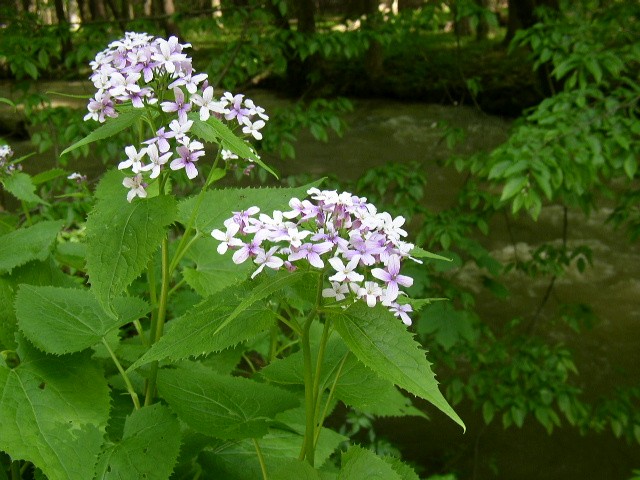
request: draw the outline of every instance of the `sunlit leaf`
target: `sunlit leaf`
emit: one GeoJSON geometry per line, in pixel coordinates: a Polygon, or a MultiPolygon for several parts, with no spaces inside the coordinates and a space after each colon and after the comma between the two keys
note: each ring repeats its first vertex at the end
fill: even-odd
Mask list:
{"type": "Polygon", "coordinates": [[[405,326],[384,307],[379,305],[371,309],[365,304],[358,302],[341,312],[332,314],[336,329],[342,337],[349,348],[361,362],[382,377],[413,394],[427,400],[465,429],[463,422],[451,407],[438,389],[438,384],[423,351],[405,326]]]}

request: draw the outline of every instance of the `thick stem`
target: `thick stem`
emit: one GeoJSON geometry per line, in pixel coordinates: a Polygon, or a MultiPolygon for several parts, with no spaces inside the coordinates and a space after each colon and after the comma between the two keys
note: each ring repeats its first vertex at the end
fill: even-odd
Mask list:
{"type": "MultiPolygon", "coordinates": [[[[318,280],[316,302],[314,307],[305,320],[302,331],[301,340],[304,368],[305,398],[305,411],[306,419],[305,432],[302,450],[300,454],[300,460],[306,459],[311,466],[314,466],[316,426],[316,407],[319,387],[317,383],[321,372],[321,351],[324,352],[324,346],[321,344],[318,355],[317,362],[315,366],[315,372],[311,353],[310,338],[310,327],[317,314],[322,304],[322,288],[324,275],[320,273],[318,280]]],[[[328,336],[328,328],[326,323],[321,342],[326,343],[328,336]]]]}
{"type": "Polygon", "coordinates": [[[316,403],[313,392],[314,386],[313,364],[312,360],[309,333],[311,324],[315,315],[315,308],[308,317],[303,328],[301,339],[304,367],[305,399],[305,411],[306,417],[305,432],[302,450],[300,456],[300,460],[306,459],[311,466],[314,466],[314,452],[315,420],[315,405],[316,403]]]}
{"type": "MultiPolygon", "coordinates": [[[[320,384],[320,380],[326,345],[331,334],[331,323],[329,319],[325,319],[323,331],[318,351],[316,362],[316,367],[314,376],[313,393],[316,404],[315,409],[316,415],[319,411],[321,402],[320,384]]],[[[314,418],[314,424],[318,425],[317,418],[314,418]]]]}
{"type": "MultiPolygon", "coordinates": [[[[170,279],[168,251],[168,240],[166,236],[162,242],[161,256],[162,268],[161,290],[158,304],[157,315],[152,330],[151,342],[153,344],[159,341],[163,334],[166,317],[166,313],[170,279]]],[[[152,363],[150,376],[147,385],[144,406],[150,405],[153,401],[155,394],[158,366],[158,361],[152,363]]]]}

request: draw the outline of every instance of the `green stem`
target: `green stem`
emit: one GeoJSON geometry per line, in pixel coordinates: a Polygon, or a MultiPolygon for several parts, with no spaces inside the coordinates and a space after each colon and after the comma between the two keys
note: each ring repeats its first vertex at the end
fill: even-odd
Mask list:
{"type": "Polygon", "coordinates": [[[260,465],[261,469],[262,475],[263,480],[268,480],[267,469],[266,471],[266,466],[262,452],[258,442],[256,438],[252,438],[252,439],[260,465]]]}
{"type": "MultiPolygon", "coordinates": [[[[320,380],[323,361],[327,343],[332,331],[331,328],[331,322],[329,319],[325,319],[323,331],[320,342],[316,363],[316,368],[314,378],[313,394],[316,403],[315,410],[316,416],[319,411],[321,402],[320,385],[320,380]]],[[[318,419],[314,417],[314,424],[318,426],[318,419]]],[[[315,438],[315,431],[314,436],[315,438]]]]}
{"type": "Polygon", "coordinates": [[[309,335],[310,327],[316,312],[314,308],[306,320],[302,331],[301,342],[302,346],[304,369],[305,401],[305,411],[306,417],[305,432],[302,449],[299,457],[300,461],[306,459],[311,466],[314,466],[314,445],[315,423],[315,399],[313,393],[314,384],[313,373],[313,368],[309,335]]]}
{"type": "Polygon", "coordinates": [[[314,447],[316,446],[319,439],[320,434],[324,421],[329,413],[328,411],[334,396],[338,381],[345,363],[349,354],[348,350],[343,357],[339,365],[333,382],[330,389],[326,404],[323,410],[322,414],[318,420],[318,427],[316,431],[314,442],[314,447]]]}
{"type": "MultiPolygon", "coordinates": [[[[170,279],[168,251],[168,239],[166,236],[162,242],[161,254],[162,270],[162,274],[161,289],[158,304],[157,315],[152,330],[151,343],[153,344],[159,341],[163,334],[166,315],[170,279]]],[[[153,401],[155,393],[158,367],[158,361],[152,363],[150,376],[146,386],[145,401],[145,406],[150,405],[153,401]]]]}
{"type": "Polygon", "coordinates": [[[124,381],[128,391],[132,399],[135,409],[138,410],[141,408],[138,396],[126,372],[123,368],[110,346],[103,336],[102,342],[105,347],[109,353],[117,368],[124,381]]]}
{"type": "Polygon", "coordinates": [[[26,203],[23,201],[21,201],[21,203],[22,209],[25,215],[27,222],[30,226],[33,225],[29,210],[27,207],[26,203]]]}
{"type": "Polygon", "coordinates": [[[175,256],[171,263],[169,271],[173,272],[180,261],[192,245],[194,241],[198,239],[201,234],[197,233],[189,240],[191,233],[194,229],[193,226],[198,211],[204,198],[204,196],[209,186],[213,183],[211,180],[213,171],[215,170],[219,161],[221,154],[219,149],[207,179],[202,189],[196,198],[196,203],[187,223],[184,233],[177,246],[175,256]]]}
{"type": "Polygon", "coordinates": [[[150,343],[145,334],[141,323],[139,320],[134,320],[133,323],[136,330],[141,340],[143,345],[148,348],[150,347],[150,343]]]}
{"type": "Polygon", "coordinates": [[[300,327],[294,319],[290,320],[279,314],[277,314],[277,319],[279,320],[286,325],[294,332],[299,336],[303,335],[302,334],[300,327]]]}

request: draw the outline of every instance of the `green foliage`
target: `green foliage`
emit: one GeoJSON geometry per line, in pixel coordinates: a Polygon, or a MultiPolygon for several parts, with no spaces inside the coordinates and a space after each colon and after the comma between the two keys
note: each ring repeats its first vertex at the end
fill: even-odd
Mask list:
{"type": "Polygon", "coordinates": [[[406,479],[406,476],[402,476],[393,468],[393,464],[391,464],[378,457],[372,452],[356,446],[352,446],[347,452],[342,455],[342,467],[338,479],[345,480],[352,478],[367,478],[383,480],[399,480],[406,479]]]}
{"type": "Polygon", "coordinates": [[[42,470],[50,479],[93,478],[95,460],[100,450],[109,410],[109,398],[107,385],[100,368],[91,360],[89,352],[58,357],[41,353],[34,349],[24,339],[20,339],[17,351],[19,364],[14,367],[0,365],[0,424],[3,434],[0,440],[0,448],[14,458],[29,461],[42,470]]]}
{"type": "Polygon", "coordinates": [[[435,377],[425,356],[411,336],[385,308],[378,307],[371,310],[361,304],[356,304],[341,312],[332,315],[337,330],[349,348],[362,363],[373,370],[379,375],[411,393],[427,400],[464,428],[463,422],[453,410],[439,391],[435,377]]]}
{"type": "Polygon", "coordinates": [[[264,211],[281,210],[287,208],[289,200],[294,197],[299,198],[306,196],[306,191],[310,188],[320,185],[321,181],[317,181],[304,186],[295,188],[242,188],[209,190],[199,199],[194,197],[186,199],[179,203],[178,210],[178,220],[185,225],[192,223],[198,231],[210,233],[215,228],[222,229],[224,220],[230,217],[230,212],[245,210],[255,205],[259,205],[264,211]]]}
{"type": "Polygon", "coordinates": [[[131,127],[140,120],[144,112],[140,110],[132,110],[123,113],[111,121],[102,125],[83,138],[61,152],[60,156],[62,156],[91,143],[109,138],[122,131],[131,127]]]}
{"type": "Polygon", "coordinates": [[[114,308],[117,320],[110,318],[90,291],[81,289],[70,289],[55,287],[21,285],[17,293],[15,305],[19,328],[34,345],[47,353],[60,354],[79,352],[99,342],[110,332],[147,314],[149,309],[144,301],[131,297],[121,297],[114,300],[114,308]]]}
{"type": "Polygon", "coordinates": [[[21,172],[16,172],[1,179],[3,188],[19,200],[27,202],[35,202],[39,203],[43,201],[39,196],[35,194],[35,187],[30,176],[21,172]]]}
{"type": "Polygon", "coordinates": [[[622,2],[613,7],[595,1],[593,5],[565,5],[556,16],[551,14],[533,28],[517,33],[514,44],[530,46],[537,67],[552,65],[552,75],[562,89],[533,108],[518,125],[507,142],[486,158],[479,158],[466,167],[476,176],[501,185],[501,202],[509,202],[513,213],[524,209],[534,218],[538,217],[544,201],[560,201],[569,206],[579,207],[588,212],[594,205],[596,191],[606,189],[602,181],[627,177],[632,180],[635,176],[640,132],[636,109],[638,86],[637,78],[640,55],[637,26],[621,27],[619,23],[638,15],[638,6],[632,2],[622,2]]]}
{"type": "Polygon", "coordinates": [[[22,228],[10,233],[0,236],[0,242],[2,242],[3,248],[0,252],[0,273],[6,272],[10,273],[14,268],[33,260],[43,260],[48,257],[53,243],[57,236],[59,231],[63,224],[61,221],[44,221],[30,227],[22,228]]]}
{"type": "Polygon", "coordinates": [[[173,321],[171,330],[141,358],[131,368],[135,368],[150,361],[169,359],[173,361],[220,351],[252,338],[270,327],[274,321],[274,313],[262,301],[265,297],[299,279],[301,275],[281,275],[274,279],[267,279],[251,289],[248,282],[241,286],[232,286],[216,295],[206,299],[181,317],[173,321]]]}
{"type": "Polygon", "coordinates": [[[182,421],[197,431],[221,439],[259,438],[266,434],[276,414],[297,406],[299,400],[294,396],[279,388],[239,377],[223,376],[195,363],[191,363],[160,371],[158,383],[159,391],[182,421]]]}
{"type": "Polygon", "coordinates": [[[153,480],[162,480],[170,477],[178,456],[181,440],[179,423],[167,406],[156,404],[132,412],[126,419],[122,440],[104,450],[99,459],[96,468],[97,478],[109,479],[128,478],[143,478],[153,480]],[[149,445],[158,445],[150,450],[149,445]]]}
{"type": "Polygon", "coordinates": [[[139,276],[147,266],[150,258],[157,250],[160,242],[166,233],[166,227],[176,220],[176,201],[170,196],[159,196],[144,202],[128,203],[120,191],[114,199],[114,193],[120,189],[123,176],[119,171],[110,171],[100,183],[96,192],[97,202],[87,220],[87,270],[93,291],[101,305],[109,311],[112,300],[123,292],[129,284],[139,276]]]}

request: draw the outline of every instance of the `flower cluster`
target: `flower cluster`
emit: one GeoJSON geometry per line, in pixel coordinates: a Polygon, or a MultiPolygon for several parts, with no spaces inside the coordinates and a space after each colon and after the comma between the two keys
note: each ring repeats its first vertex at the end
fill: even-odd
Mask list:
{"type": "Polygon", "coordinates": [[[18,171],[22,169],[21,164],[10,163],[10,159],[14,156],[14,152],[9,145],[0,145],[0,174],[11,174],[15,171],[18,171]]]}
{"type": "MultiPolygon", "coordinates": [[[[109,117],[118,117],[117,105],[130,104],[135,108],[151,108],[164,114],[162,118],[169,119],[139,148],[128,146],[125,150],[127,158],[119,164],[118,169],[131,169],[134,175],[122,183],[131,190],[128,195],[129,202],[136,196],[146,197],[143,172],[148,172],[149,178],[156,179],[167,164],[171,170],[184,169],[188,178],[193,179],[198,175],[197,162],[205,153],[203,144],[188,136],[194,121],[188,118],[188,113],[198,111],[200,121],[207,121],[212,115],[230,122],[234,121],[246,136],[261,140],[262,136],[261,130],[268,119],[265,110],[243,95],[226,92],[219,98],[214,97],[214,88],[208,84],[208,74],[197,73],[192,64],[192,60],[182,51],[192,45],[179,43],[177,37],[171,37],[167,40],[142,33],[127,32],[124,38],[113,42],[91,62],[93,73],[90,78],[98,91],[88,105],[88,113],[84,118],[104,122],[109,117]]],[[[223,159],[235,158],[231,152],[223,152],[223,159]]]]}
{"type": "Polygon", "coordinates": [[[296,270],[296,262],[305,261],[314,267],[328,271],[328,286],[321,292],[324,298],[333,298],[337,301],[360,299],[372,307],[379,303],[384,305],[407,325],[412,324],[408,314],[412,311],[411,305],[397,302],[402,293],[399,288],[413,285],[413,278],[400,274],[401,261],[408,258],[421,263],[410,255],[413,245],[402,240],[407,234],[402,228],[405,219],[400,216],[393,218],[386,212],[377,212],[375,206],[348,192],[324,191],[313,188],[307,191],[313,201],[294,198],[289,201],[290,211],[274,211],[271,216],[260,212],[258,206],[237,212],[223,223],[227,231],[216,229],[210,234],[220,242],[216,251],[223,255],[228,249],[234,250],[232,259],[237,265],[251,258],[258,267],[252,274],[252,279],[266,268],[296,270]]]}

